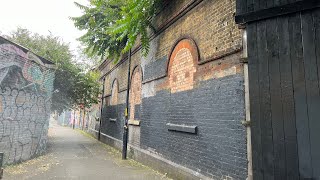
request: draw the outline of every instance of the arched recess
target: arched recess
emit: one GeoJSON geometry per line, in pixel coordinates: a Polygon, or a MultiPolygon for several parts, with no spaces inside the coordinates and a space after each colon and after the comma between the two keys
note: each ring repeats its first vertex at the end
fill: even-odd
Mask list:
{"type": "Polygon", "coordinates": [[[142,78],[142,71],[140,66],[136,66],[133,71],[131,75],[130,94],[130,100],[130,120],[140,120],[140,112],[137,106],[141,104],[142,78]]]}
{"type": "Polygon", "coordinates": [[[112,87],[111,94],[110,106],[111,105],[117,105],[118,103],[118,94],[119,90],[118,81],[119,80],[115,79],[114,80],[111,87],[112,87]]]}
{"type": "Polygon", "coordinates": [[[197,65],[199,58],[198,48],[193,40],[189,38],[183,38],[176,42],[174,47],[172,48],[169,59],[168,64],[167,70],[168,74],[169,85],[172,93],[193,89],[194,83],[194,77],[197,70],[197,65]]]}
{"type": "Polygon", "coordinates": [[[139,147],[140,145],[140,112],[141,106],[140,108],[141,103],[142,79],[142,71],[140,67],[141,66],[136,66],[133,70],[132,75],[131,73],[130,96],[129,102],[130,104],[130,110],[129,129],[130,127],[129,134],[129,144],[139,147]]]}

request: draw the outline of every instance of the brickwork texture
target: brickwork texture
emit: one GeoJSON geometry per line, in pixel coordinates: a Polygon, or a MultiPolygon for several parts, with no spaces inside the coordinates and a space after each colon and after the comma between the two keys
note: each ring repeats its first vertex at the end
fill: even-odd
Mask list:
{"type": "MultiPolygon", "coordinates": [[[[245,119],[243,66],[240,61],[242,54],[242,46],[241,31],[234,24],[235,0],[218,0],[214,1],[204,0],[186,12],[185,11],[196,1],[190,0],[181,1],[170,1],[166,8],[159,14],[155,21],[155,26],[159,28],[167,26],[164,30],[154,35],[150,43],[150,52],[146,57],[142,56],[140,50],[134,52],[131,57],[130,112],[131,119],[140,120],[140,125],[129,125],[129,144],[143,150],[189,169],[194,172],[213,179],[247,179],[246,129],[242,126],[241,121],[245,119]],[[196,133],[168,130],[168,123],[181,127],[196,127],[196,133]],[[171,22],[181,11],[185,13],[171,22]]],[[[105,102],[102,117],[102,132],[112,138],[122,140],[123,127],[127,80],[128,61],[121,61],[117,64],[106,61],[99,68],[106,79],[105,102]],[[118,93],[114,95],[113,84],[114,79],[117,79],[119,89],[118,93]],[[119,103],[110,103],[117,97],[119,103]],[[117,119],[111,122],[110,119],[117,119]]]]}

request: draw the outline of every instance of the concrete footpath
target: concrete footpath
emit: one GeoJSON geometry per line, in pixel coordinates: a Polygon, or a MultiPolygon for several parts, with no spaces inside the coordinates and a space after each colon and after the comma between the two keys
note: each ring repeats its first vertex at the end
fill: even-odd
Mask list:
{"type": "Polygon", "coordinates": [[[121,180],[148,180],[167,179],[164,175],[157,172],[132,160],[121,160],[121,153],[110,147],[98,141],[87,134],[78,130],[72,130],[71,128],[58,126],[57,124],[51,123],[49,131],[49,139],[48,150],[46,154],[37,158],[25,162],[18,165],[5,167],[3,180],[33,179],[32,180],[58,179],[69,180],[121,180]]]}

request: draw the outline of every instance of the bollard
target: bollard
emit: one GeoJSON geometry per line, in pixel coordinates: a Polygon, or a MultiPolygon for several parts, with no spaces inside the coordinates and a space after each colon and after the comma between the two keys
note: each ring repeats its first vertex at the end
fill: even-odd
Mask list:
{"type": "Polygon", "coordinates": [[[2,152],[0,152],[0,179],[2,179],[3,175],[3,167],[2,169],[3,161],[4,153],[2,152]]]}

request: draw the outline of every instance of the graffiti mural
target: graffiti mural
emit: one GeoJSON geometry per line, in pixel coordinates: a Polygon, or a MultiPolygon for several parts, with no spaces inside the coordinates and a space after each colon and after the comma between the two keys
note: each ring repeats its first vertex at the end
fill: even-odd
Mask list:
{"type": "Polygon", "coordinates": [[[53,90],[54,72],[54,64],[34,54],[22,47],[0,37],[0,151],[4,153],[4,164],[11,164],[20,162],[34,157],[44,153],[46,149],[51,103],[51,98],[53,90]]]}
{"type": "Polygon", "coordinates": [[[5,154],[5,163],[9,164],[22,161],[43,153],[45,152],[47,140],[47,134],[50,112],[50,102],[46,101],[47,97],[43,95],[29,93],[24,90],[20,90],[13,88],[5,87],[7,88],[0,88],[0,98],[3,105],[0,112],[0,148],[5,154]]]}
{"type": "Polygon", "coordinates": [[[53,89],[54,73],[53,69],[53,65],[49,64],[44,64],[40,58],[31,52],[25,52],[19,48],[12,44],[0,44],[0,86],[4,86],[15,87],[19,89],[28,89],[32,91],[42,91],[46,92],[50,97],[53,89]]]}

